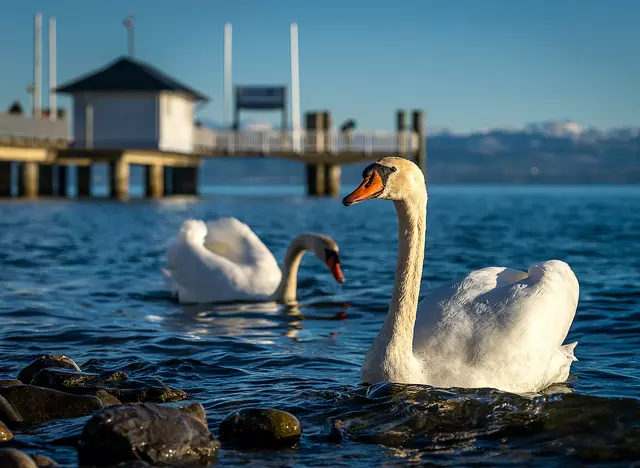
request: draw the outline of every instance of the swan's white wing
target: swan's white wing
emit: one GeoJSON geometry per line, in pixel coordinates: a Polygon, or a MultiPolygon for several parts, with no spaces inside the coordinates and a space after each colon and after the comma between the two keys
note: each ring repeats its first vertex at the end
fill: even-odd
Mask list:
{"type": "Polygon", "coordinates": [[[225,217],[206,222],[207,232],[204,242],[204,246],[210,251],[216,254],[224,257],[234,263],[253,266],[258,265],[271,269],[275,268],[279,268],[276,260],[272,253],[256,234],[251,229],[248,225],[233,217],[225,217]]]}
{"type": "MultiPolygon", "coordinates": [[[[186,220],[169,250],[167,260],[170,277],[167,281],[183,303],[200,303],[221,302],[263,299],[273,292],[280,281],[281,273],[273,258],[277,271],[268,271],[253,263],[234,262],[235,258],[248,261],[254,257],[254,251],[247,253],[245,247],[249,242],[247,233],[235,232],[230,229],[219,229],[210,237],[209,248],[205,248],[205,239],[209,236],[207,225],[201,220],[186,220]],[[227,256],[218,254],[216,250],[226,252],[227,256]],[[222,246],[227,245],[226,251],[222,246]]],[[[227,226],[235,224],[229,222],[227,226]]]]}
{"type": "Polygon", "coordinates": [[[508,388],[514,391],[534,391],[568,376],[568,365],[573,359],[573,344],[561,347],[574,317],[577,305],[579,288],[574,273],[566,263],[553,260],[532,266],[527,273],[503,268],[487,268],[473,272],[461,280],[448,283],[429,292],[419,305],[414,338],[414,352],[425,364],[425,369],[434,385],[450,386],[446,382],[455,382],[461,386],[489,386],[497,388],[508,388]]]}

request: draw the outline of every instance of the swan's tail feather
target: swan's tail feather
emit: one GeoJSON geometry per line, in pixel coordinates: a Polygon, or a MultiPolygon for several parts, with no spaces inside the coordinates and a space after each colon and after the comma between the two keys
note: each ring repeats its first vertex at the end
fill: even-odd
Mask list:
{"type": "Polygon", "coordinates": [[[170,272],[166,269],[160,268],[162,274],[165,282],[165,286],[169,291],[173,297],[177,297],[179,288],[177,284],[174,280],[170,272]]]}
{"type": "Polygon", "coordinates": [[[572,361],[578,361],[574,354],[574,350],[578,343],[577,341],[561,346],[561,348],[562,352],[572,361]]]}

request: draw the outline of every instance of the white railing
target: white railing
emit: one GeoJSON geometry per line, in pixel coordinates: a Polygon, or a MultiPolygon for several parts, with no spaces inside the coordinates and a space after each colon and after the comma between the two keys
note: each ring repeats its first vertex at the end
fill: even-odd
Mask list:
{"type": "Polygon", "coordinates": [[[414,132],[407,131],[400,134],[393,132],[382,132],[378,131],[345,133],[336,131],[312,131],[302,130],[298,133],[299,141],[297,146],[294,139],[296,135],[290,131],[283,132],[275,131],[215,131],[204,128],[196,128],[194,135],[194,149],[205,154],[209,151],[213,153],[222,153],[234,154],[251,153],[272,154],[297,152],[302,153],[343,153],[348,152],[368,154],[381,153],[393,153],[401,150],[405,152],[415,152],[418,148],[418,135],[414,132]]]}
{"type": "Polygon", "coordinates": [[[18,139],[49,141],[53,142],[69,140],[68,120],[64,119],[53,121],[46,119],[36,118],[29,116],[19,115],[4,113],[0,113],[0,138],[7,139],[18,139]]]}

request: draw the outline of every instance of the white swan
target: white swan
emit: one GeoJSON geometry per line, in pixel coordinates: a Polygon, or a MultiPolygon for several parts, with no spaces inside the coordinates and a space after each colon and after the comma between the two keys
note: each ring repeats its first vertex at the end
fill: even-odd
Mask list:
{"type": "Polygon", "coordinates": [[[577,342],[562,346],[573,320],[578,302],[579,284],[571,268],[562,261],[552,260],[531,266],[527,273],[503,267],[491,267],[473,271],[465,277],[430,290],[418,305],[418,300],[423,266],[425,243],[427,192],[423,174],[415,164],[403,158],[391,157],[382,159],[365,168],[361,185],[343,199],[343,204],[347,206],[373,198],[393,200],[397,211],[399,247],[394,288],[388,313],[379,333],[366,355],[361,370],[361,378],[364,383],[373,384],[381,381],[430,385],[438,387],[491,388],[518,393],[537,392],[554,383],[566,381],[574,356],[573,351],[577,342]]]}
{"type": "Polygon", "coordinates": [[[282,272],[272,253],[248,226],[235,218],[229,217],[207,222],[191,219],[185,221],[168,251],[167,268],[162,270],[168,289],[183,303],[211,303],[245,301],[259,302],[270,301],[292,304],[296,302],[298,268],[303,255],[308,249],[325,263],[337,281],[341,283],[345,280],[341,270],[338,246],[329,236],[313,233],[304,233],[292,240],[286,252],[282,272]]]}

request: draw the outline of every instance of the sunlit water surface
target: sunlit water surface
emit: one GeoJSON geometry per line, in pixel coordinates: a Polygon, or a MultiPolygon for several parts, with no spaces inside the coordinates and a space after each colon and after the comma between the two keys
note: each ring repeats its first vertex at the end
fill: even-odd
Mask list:
{"type": "MultiPolygon", "coordinates": [[[[0,376],[15,377],[20,369],[39,354],[57,352],[69,355],[80,364],[95,359],[92,369],[120,369],[134,376],[155,376],[183,390],[206,407],[210,429],[215,433],[222,418],[235,409],[248,406],[271,406],[289,411],[299,418],[305,431],[299,447],[282,451],[242,451],[224,447],[219,454],[220,465],[291,466],[385,466],[423,464],[493,466],[597,463],[624,466],[640,458],[640,280],[637,235],[640,228],[640,189],[633,187],[588,187],[432,186],[429,193],[427,244],[423,288],[441,283],[475,268],[502,264],[526,270],[529,264],[554,257],[570,262],[581,284],[579,309],[567,340],[579,340],[570,383],[537,397],[522,397],[490,390],[466,391],[384,385],[367,388],[358,384],[360,362],[384,319],[392,289],[397,247],[396,218],[391,202],[373,201],[345,209],[337,199],[308,199],[300,189],[204,188],[210,195],[200,200],[132,201],[128,203],[105,201],[0,202],[0,376]],[[299,284],[300,308],[292,311],[257,305],[213,307],[180,307],[164,293],[160,270],[165,264],[166,249],[186,217],[209,218],[234,215],[250,225],[281,261],[289,241],[302,230],[329,233],[340,245],[346,282],[337,286],[324,266],[309,254],[303,259],[299,284]]],[[[60,441],[79,433],[86,418],[48,422],[16,438],[25,451],[39,450],[70,466],[76,466],[76,450],[60,441]]]]}

